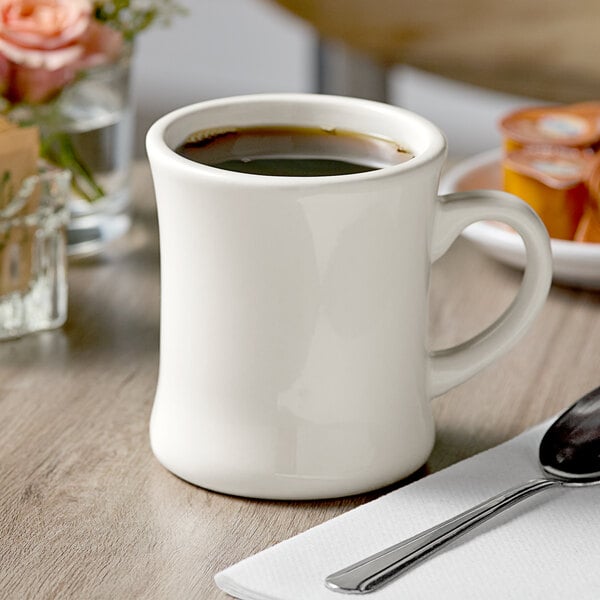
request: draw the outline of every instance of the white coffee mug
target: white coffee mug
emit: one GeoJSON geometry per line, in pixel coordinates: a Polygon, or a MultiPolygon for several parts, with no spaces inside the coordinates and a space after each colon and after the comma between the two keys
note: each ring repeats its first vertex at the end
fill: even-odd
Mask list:
{"type": "Polygon", "coordinates": [[[437,197],[437,185],[447,146],[441,132],[428,121],[406,110],[365,100],[308,94],[268,94],[213,100],[179,109],[158,120],[147,133],[147,148],[155,186],[160,231],[161,295],[160,371],[150,430],[152,448],[159,461],[176,475],[199,486],[235,495],[277,499],[311,499],[342,496],[379,488],[405,477],[424,464],[434,445],[434,427],[429,400],[466,380],[509,349],[524,332],[545,302],[551,280],[551,255],[547,232],[533,211],[523,201],[500,191],[466,192],[437,197]],[[343,129],[390,138],[415,154],[408,162],[369,172],[325,177],[282,177],[238,173],[200,164],[178,155],[174,150],[193,131],[252,125],[294,125],[343,129]],[[502,316],[483,332],[457,347],[431,352],[427,347],[428,295],[431,263],[442,255],[465,227],[476,220],[503,221],[519,232],[527,247],[527,268],[518,296],[502,316]]]}

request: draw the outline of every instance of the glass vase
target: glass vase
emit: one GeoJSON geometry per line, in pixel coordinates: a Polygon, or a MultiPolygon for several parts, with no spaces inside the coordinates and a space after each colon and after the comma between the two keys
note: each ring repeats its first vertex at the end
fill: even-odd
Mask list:
{"type": "Polygon", "coordinates": [[[35,124],[39,127],[42,140],[42,156],[52,163],[71,171],[72,179],[69,207],[71,215],[67,231],[68,251],[69,256],[83,256],[100,252],[107,243],[123,235],[131,225],[129,184],[133,141],[133,111],[130,90],[131,45],[126,45],[117,60],[107,64],[87,69],[79,73],[75,81],[66,86],[57,98],[46,104],[17,106],[9,113],[12,119],[22,123],[35,124]]]}

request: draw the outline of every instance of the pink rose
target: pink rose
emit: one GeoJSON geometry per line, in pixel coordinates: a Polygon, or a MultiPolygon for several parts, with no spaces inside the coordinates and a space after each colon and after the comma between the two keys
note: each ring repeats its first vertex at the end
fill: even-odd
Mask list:
{"type": "Polygon", "coordinates": [[[10,80],[11,66],[9,61],[5,57],[0,54],[0,96],[4,95],[8,88],[10,80]]]}
{"type": "Polygon", "coordinates": [[[123,46],[122,34],[93,20],[92,15],[93,4],[91,0],[0,0],[0,93],[4,93],[12,102],[42,103],[48,100],[74,79],[79,70],[112,61],[118,56],[123,46]],[[7,59],[10,67],[6,85],[2,85],[2,59],[7,59]]]}
{"type": "Polygon", "coordinates": [[[77,42],[89,26],[93,7],[91,0],[0,0],[0,52],[7,58],[16,64],[35,69],[40,68],[52,71],[73,63],[81,56],[83,49],[77,42]]]}
{"type": "Polygon", "coordinates": [[[31,68],[27,67],[13,66],[6,96],[13,102],[24,102],[32,104],[44,103],[59,93],[65,85],[72,82],[75,77],[76,71],[70,67],[63,67],[52,71],[42,68],[31,68]]]}

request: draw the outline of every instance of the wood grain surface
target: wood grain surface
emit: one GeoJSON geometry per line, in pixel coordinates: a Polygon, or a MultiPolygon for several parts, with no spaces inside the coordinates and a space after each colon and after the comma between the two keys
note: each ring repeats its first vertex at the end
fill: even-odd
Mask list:
{"type": "MultiPolygon", "coordinates": [[[[134,172],[135,224],[130,234],[96,259],[70,263],[69,320],[63,328],[0,344],[0,599],[56,598],[115,599],[225,599],[211,581],[215,572],[247,556],[376,497],[380,492],[353,498],[314,502],[268,502],[229,497],[194,487],[174,477],[156,462],[148,445],[148,423],[157,378],[159,318],[159,253],[153,194],[147,165],[138,163],[134,172]]],[[[514,350],[479,375],[434,402],[438,441],[426,467],[415,476],[422,476],[504,441],[559,411],[600,381],[600,295],[555,286],[539,319],[514,350]]],[[[436,348],[464,339],[492,320],[512,300],[522,275],[480,254],[469,242],[461,240],[434,266],[431,311],[431,341],[436,348]]]]}

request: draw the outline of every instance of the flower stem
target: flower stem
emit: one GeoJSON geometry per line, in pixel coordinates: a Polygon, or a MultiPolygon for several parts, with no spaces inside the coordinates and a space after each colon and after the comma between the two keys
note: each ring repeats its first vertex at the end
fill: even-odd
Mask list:
{"type": "Polygon", "coordinates": [[[77,193],[90,202],[94,202],[105,196],[105,192],[101,186],[95,181],[92,173],[78,156],[71,139],[67,133],[61,132],[56,132],[42,137],[41,152],[42,156],[62,167],[70,170],[72,174],[72,184],[77,193]]]}

